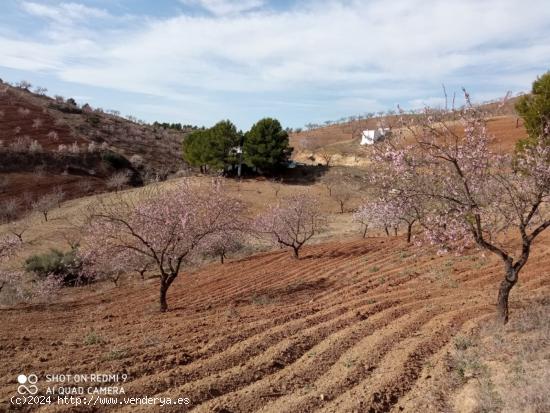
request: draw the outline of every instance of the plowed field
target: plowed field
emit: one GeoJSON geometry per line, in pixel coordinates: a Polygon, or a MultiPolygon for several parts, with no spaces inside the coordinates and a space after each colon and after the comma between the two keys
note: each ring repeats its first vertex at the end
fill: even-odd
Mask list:
{"type": "MultiPolygon", "coordinates": [[[[293,259],[288,251],[274,251],[220,265],[211,265],[191,274],[182,273],[169,292],[170,313],[158,314],[156,279],[116,288],[106,285],[81,288],[52,306],[24,306],[0,311],[2,317],[0,398],[3,406],[15,394],[17,374],[33,372],[41,378],[48,373],[89,374],[99,372],[128,374],[129,380],[124,384],[125,396],[160,396],[187,397],[192,401],[189,410],[200,412],[388,412],[446,411],[449,394],[441,390],[447,374],[445,356],[454,336],[462,334],[484,318],[493,316],[496,288],[501,276],[500,262],[475,252],[461,257],[436,255],[395,238],[373,238],[307,246],[300,261],[293,259]]],[[[550,249],[540,242],[511,297],[511,316],[527,304],[531,295],[549,292],[550,249]]],[[[121,411],[187,411],[184,407],[116,406],[121,411]]],[[[51,406],[40,411],[113,411],[116,407],[82,408],[51,406]]]]}

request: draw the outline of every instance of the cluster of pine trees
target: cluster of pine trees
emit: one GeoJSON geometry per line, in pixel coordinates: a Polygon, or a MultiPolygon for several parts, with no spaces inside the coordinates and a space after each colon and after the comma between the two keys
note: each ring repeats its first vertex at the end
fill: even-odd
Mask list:
{"type": "Polygon", "coordinates": [[[269,173],[274,171],[289,160],[292,150],[290,146],[288,133],[282,127],[278,120],[270,118],[264,118],[254,124],[248,132],[244,133],[238,130],[234,124],[228,120],[221,121],[209,129],[197,130],[188,135],[183,142],[183,156],[186,162],[192,166],[199,167],[201,172],[216,171],[222,171],[227,172],[240,170],[242,164],[261,173],[269,173]]]}

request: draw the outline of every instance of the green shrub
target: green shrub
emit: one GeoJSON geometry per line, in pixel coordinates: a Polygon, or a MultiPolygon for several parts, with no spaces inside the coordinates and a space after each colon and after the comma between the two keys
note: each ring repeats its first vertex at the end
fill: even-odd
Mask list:
{"type": "Polygon", "coordinates": [[[95,331],[93,329],[85,336],[84,341],[84,345],[88,345],[105,344],[105,340],[95,331]]]}
{"type": "Polygon", "coordinates": [[[119,360],[127,357],[128,355],[128,351],[124,349],[111,349],[109,352],[104,355],[103,359],[111,361],[115,360],[119,360]]]}
{"type": "Polygon", "coordinates": [[[65,253],[56,249],[51,249],[48,253],[33,255],[26,259],[25,264],[25,269],[29,272],[35,273],[39,278],[44,279],[51,275],[55,275],[61,277],[64,286],[73,286],[80,283],[92,281],[81,276],[81,263],[76,254],[76,249],[65,253]]]}

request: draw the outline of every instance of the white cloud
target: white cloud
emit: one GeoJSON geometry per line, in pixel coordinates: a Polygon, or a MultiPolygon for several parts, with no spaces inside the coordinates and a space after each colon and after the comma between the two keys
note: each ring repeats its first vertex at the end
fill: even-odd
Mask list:
{"type": "Polygon", "coordinates": [[[197,6],[217,16],[223,16],[239,14],[240,13],[258,9],[265,5],[265,0],[180,0],[182,4],[188,5],[197,6]]]}
{"type": "MultiPolygon", "coordinates": [[[[442,84],[467,87],[476,97],[476,85],[485,87],[482,93],[489,93],[488,86],[501,93],[513,88],[528,88],[538,69],[548,66],[550,26],[550,11],[546,0],[532,0],[528,6],[520,0],[465,0],[458,2],[444,2],[433,0],[309,1],[286,11],[263,11],[264,0],[180,0],[198,5],[212,12],[211,16],[179,15],[167,18],[119,19],[120,25],[116,31],[90,28],[83,32],[79,24],[48,42],[22,38],[15,40],[0,37],[0,60],[4,66],[34,70],[49,70],[63,80],[111,89],[165,96],[175,100],[215,101],[215,108],[239,105],[245,110],[260,99],[302,102],[323,102],[326,108],[332,104],[335,112],[357,113],[372,110],[364,105],[393,107],[400,102],[415,105],[434,102],[442,84]]],[[[26,1],[23,6],[27,12],[52,20],[52,26],[67,19],[74,21],[85,15],[98,18],[107,16],[107,12],[72,3],[49,7],[26,1]]]]}
{"type": "Polygon", "coordinates": [[[104,10],[90,7],[77,3],[62,3],[57,6],[40,4],[35,2],[23,1],[21,4],[22,8],[28,13],[38,17],[49,19],[61,24],[68,24],[77,21],[92,18],[104,18],[109,16],[108,12],[104,10]]]}

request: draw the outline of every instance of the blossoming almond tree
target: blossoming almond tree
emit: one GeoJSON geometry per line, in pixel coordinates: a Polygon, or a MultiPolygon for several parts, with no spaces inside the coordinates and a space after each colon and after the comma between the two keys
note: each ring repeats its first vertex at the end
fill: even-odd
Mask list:
{"type": "Polygon", "coordinates": [[[389,236],[389,229],[393,228],[396,234],[400,223],[405,223],[407,228],[407,242],[410,243],[412,238],[412,230],[413,226],[418,220],[421,215],[421,208],[409,200],[404,200],[397,197],[385,195],[387,196],[374,197],[361,204],[353,216],[353,221],[362,225],[363,237],[365,239],[368,228],[374,228],[383,229],[389,236]]]}
{"type": "Polygon", "coordinates": [[[204,186],[193,185],[187,181],[183,181],[170,190],[158,186],[152,187],[130,194],[120,194],[113,199],[104,198],[91,212],[91,221],[86,239],[82,244],[83,255],[91,262],[101,267],[108,257],[118,260],[131,272],[147,263],[154,264],[160,280],[160,309],[162,313],[168,310],[167,291],[178,275],[182,266],[189,263],[204,247],[209,236],[242,228],[243,204],[238,200],[230,197],[226,194],[220,181],[213,181],[210,185],[204,186]]]}
{"type": "Polygon", "coordinates": [[[212,257],[219,257],[221,265],[223,264],[228,254],[237,252],[243,248],[244,244],[244,228],[238,229],[240,230],[225,231],[210,235],[206,238],[203,250],[205,255],[212,257]]]}
{"type": "Polygon", "coordinates": [[[472,244],[496,254],[504,264],[504,275],[498,292],[498,311],[503,323],[508,321],[508,300],[510,292],[518,280],[519,273],[528,260],[533,242],[540,233],[550,226],[550,212],[548,206],[550,199],[550,143],[541,139],[537,146],[528,148],[518,156],[494,154],[489,147],[490,138],[487,131],[484,114],[471,105],[466,93],[466,104],[463,109],[448,113],[426,110],[425,114],[413,124],[403,122],[401,142],[386,142],[375,151],[373,173],[379,189],[393,195],[394,199],[426,205],[426,214],[421,222],[427,240],[446,249],[462,249],[472,244]]]}
{"type": "Polygon", "coordinates": [[[15,236],[7,235],[0,235],[0,291],[7,285],[12,284],[20,278],[18,273],[11,270],[5,268],[6,263],[11,259],[21,244],[21,243],[15,236]]]}
{"type": "Polygon", "coordinates": [[[362,237],[366,238],[369,227],[373,225],[374,218],[372,214],[372,208],[365,202],[359,206],[357,210],[353,213],[353,221],[361,225],[361,229],[362,237]]]}
{"type": "Polygon", "coordinates": [[[271,241],[276,245],[285,246],[293,249],[294,257],[299,259],[299,251],[305,243],[309,241],[314,235],[322,231],[326,226],[326,218],[319,208],[319,200],[308,194],[302,193],[282,198],[277,205],[270,206],[267,211],[260,215],[257,220],[255,226],[257,231],[270,237],[271,241]]]}
{"type": "Polygon", "coordinates": [[[44,195],[37,200],[32,203],[32,209],[37,212],[43,215],[44,221],[48,222],[48,215],[52,209],[59,206],[59,205],[62,200],[62,194],[58,192],[53,192],[44,195]]]}

